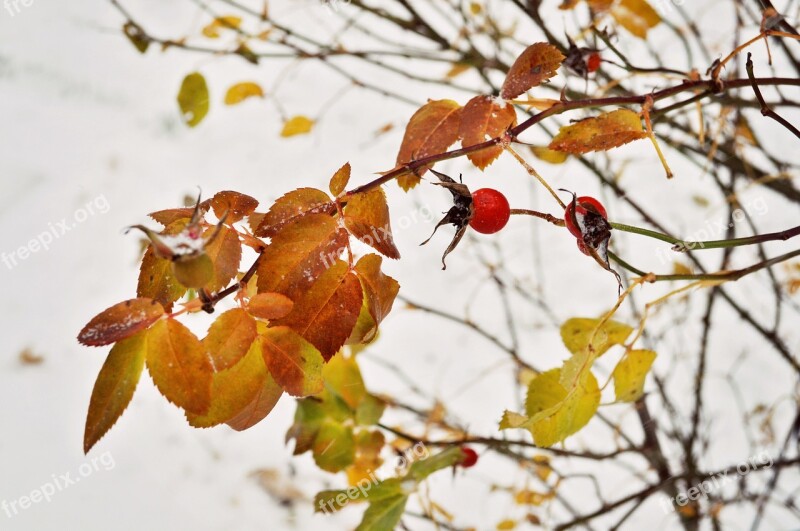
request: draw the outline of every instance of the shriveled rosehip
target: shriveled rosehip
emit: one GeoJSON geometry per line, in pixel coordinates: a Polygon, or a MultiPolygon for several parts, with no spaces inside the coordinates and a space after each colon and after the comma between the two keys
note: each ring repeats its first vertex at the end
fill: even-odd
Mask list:
{"type": "Polygon", "coordinates": [[[459,466],[466,468],[470,468],[476,464],[478,460],[478,455],[476,451],[471,448],[467,447],[462,447],[461,450],[463,457],[459,464],[459,466]]]}
{"type": "Polygon", "coordinates": [[[497,232],[504,228],[510,218],[510,207],[508,201],[504,195],[495,189],[483,188],[472,193],[473,205],[474,213],[469,223],[472,228],[478,232],[484,234],[492,234],[497,232]]]}
{"type": "Polygon", "coordinates": [[[586,68],[589,73],[593,73],[597,71],[600,67],[602,62],[601,55],[597,52],[593,52],[587,57],[586,62],[586,68]]]}
{"type": "MultiPolygon", "coordinates": [[[[607,219],[607,212],[601,203],[596,199],[590,196],[582,196],[577,198],[575,202],[576,206],[576,214],[584,215],[588,211],[592,211],[607,219]]],[[[565,218],[566,226],[571,234],[579,239],[583,236],[580,229],[574,222],[573,209],[573,202],[569,202],[565,211],[565,218]]]]}

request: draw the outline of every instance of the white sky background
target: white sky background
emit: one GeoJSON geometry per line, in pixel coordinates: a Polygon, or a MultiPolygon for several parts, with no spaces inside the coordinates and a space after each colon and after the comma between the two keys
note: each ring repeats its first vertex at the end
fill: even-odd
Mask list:
{"type": "MultiPolygon", "coordinates": [[[[65,473],[77,478],[82,464],[105,455],[115,466],[97,471],[10,519],[0,512],[0,529],[38,530],[49,529],[341,529],[355,526],[365,507],[347,509],[338,517],[312,516],[310,505],[298,504],[292,512],[285,511],[248,476],[255,469],[295,470],[295,482],[309,497],[325,486],[344,487],[345,478],[318,471],[308,454],[294,459],[282,440],[294,414],[294,402],[285,396],[269,418],[248,432],[192,429],[143,375],[134,399],[120,421],[86,458],[82,452],[83,423],[91,389],[108,349],[83,348],[73,339],[87,320],[106,307],[134,296],[137,276],[138,237],[121,235],[125,226],[146,221],[145,213],[179,205],[185,194],[233,189],[259,198],[263,208],[287,191],[300,186],[326,187],[329,176],[348,159],[355,169],[352,185],[392,166],[403,128],[373,141],[373,133],[386,123],[404,124],[414,108],[353,89],[331,107],[310,136],[280,139],[280,118],[270,100],[223,108],[224,90],[235,81],[256,80],[270,90],[284,63],[264,63],[256,69],[238,58],[218,59],[176,51],[138,54],[118,30],[123,19],[107,2],[59,2],[35,0],[13,17],[0,7],[0,252],[10,253],[90,203],[108,206],[11,269],[0,263],[0,319],[3,343],[0,356],[0,500],[13,501],[65,473]],[[184,74],[199,68],[212,90],[212,112],[197,129],[182,126],[174,99],[184,74]],[[22,366],[17,358],[26,346],[46,359],[41,366],[22,366]]],[[[425,247],[416,246],[430,234],[435,221],[409,223],[410,213],[423,207],[438,213],[447,209],[449,195],[424,185],[408,196],[388,186],[401,262],[386,264],[407,298],[474,319],[507,340],[498,300],[477,259],[482,254],[496,261],[495,239],[507,269],[540,285],[560,322],[573,315],[595,317],[615,302],[614,278],[583,257],[561,230],[525,219],[514,219],[498,238],[466,243],[448,258],[448,271],[441,272],[439,258],[452,233],[446,227],[425,247]]],[[[475,434],[494,435],[502,410],[519,408],[512,391],[513,367],[505,354],[458,326],[402,309],[399,303],[363,363],[368,388],[426,406],[375,359],[399,365],[419,386],[447,403],[475,434]]],[[[709,381],[705,393],[713,415],[705,419],[712,447],[702,464],[710,470],[741,462],[753,453],[742,434],[738,409],[722,376],[735,366],[746,409],[781,401],[775,425],[783,427],[792,413],[793,377],[775,353],[728,309],[722,309],[710,345],[709,381]]],[[[724,217],[725,209],[708,175],[673,155],[674,180],[667,181],[648,143],[615,151],[614,155],[632,159],[622,179],[627,190],[676,233],[690,235],[724,217]],[[698,194],[710,198],[710,207],[698,208],[691,199],[698,194]]],[[[454,482],[446,472],[432,481],[434,499],[456,515],[455,525],[489,529],[504,518],[525,515],[505,494],[486,494],[492,481],[522,489],[525,475],[501,459],[488,458],[454,482]]],[[[688,406],[702,307],[676,303],[652,321],[653,332],[664,336],[655,370],[676,369],[669,385],[678,404],[688,406]]],[[[558,212],[520,167],[502,159],[483,175],[463,161],[450,161],[439,168],[451,174],[462,172],[470,187],[497,186],[512,200],[512,206],[558,212]]],[[[288,113],[316,116],[330,96],[348,83],[311,62],[292,70],[277,96],[288,113]]],[[[149,30],[166,37],[198,32],[208,19],[188,1],[137,0],[124,3],[149,30]]],[[[567,353],[547,316],[517,301],[523,357],[540,368],[558,367],[567,353]]],[[[797,225],[798,208],[757,187],[741,195],[745,205],[765,205],[751,212],[764,233],[797,225]]],[[[772,303],[767,275],[758,274],[726,288],[764,323],[772,323],[772,303]]],[[[551,183],[589,195],[598,193],[597,180],[578,165],[538,165],[551,183]]],[[[617,249],[640,267],[668,271],[672,264],[660,263],[653,242],[617,234],[617,249]]],[[[274,13],[312,26],[331,19],[325,7],[311,1],[271,2],[274,13]]],[[[797,159],[797,138],[753,111],[750,115],[774,152],[797,159]]],[[[691,7],[704,31],[726,37],[714,53],[727,51],[731,32],[707,0],[691,7]]],[[[657,507],[658,495],[629,522],[629,529],[669,529],[672,521],[657,507]]],[[[639,488],[614,467],[602,465],[609,500],[639,488]]],[[[465,103],[466,95],[433,86],[405,86],[411,99],[450,97],[465,103]]],[[[800,351],[798,312],[788,309],[782,327],[793,353],[800,351]]],[[[593,510],[595,497],[590,483],[575,481],[565,493],[573,500],[588,500],[580,511],[593,510]]],[[[596,420],[566,444],[574,449],[608,433],[596,420]]],[[[665,57],[683,60],[671,35],[659,30],[652,35],[665,57]]],[[[607,203],[613,220],[641,224],[634,212],[615,201],[607,203]]],[[[790,529],[799,525],[786,511],[772,513],[765,528],[790,529]]],[[[733,508],[722,513],[727,529],[744,528],[750,522],[733,508]]],[[[660,286],[648,286],[636,295],[639,306],[667,292],[660,286]]],[[[790,241],[766,246],[771,257],[797,247],[790,241]]],[[[789,492],[798,486],[798,471],[787,471],[782,488],[789,492]]],[[[607,410],[635,426],[631,408],[614,407],[607,410]]],[[[757,259],[753,253],[739,252],[733,265],[744,266],[757,259]]],[[[442,76],[448,65],[433,65],[425,75],[442,76]]],[[[764,48],[754,47],[755,60],[763,66],[764,48]]],[[[191,326],[200,333],[208,323],[199,318],[191,326]]],[[[787,97],[800,99],[797,88],[785,90],[787,97]]],[[[604,376],[614,365],[603,365],[597,373],[604,376]]],[[[413,530],[427,525],[409,518],[413,530]]],[[[633,322],[627,309],[620,316],[633,322]]]]}

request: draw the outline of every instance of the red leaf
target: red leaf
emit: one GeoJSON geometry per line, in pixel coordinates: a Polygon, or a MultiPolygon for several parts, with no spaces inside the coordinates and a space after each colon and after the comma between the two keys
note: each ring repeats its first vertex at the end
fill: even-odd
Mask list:
{"type": "Polygon", "coordinates": [[[136,298],[117,304],[107,309],[96,316],[85,326],[78,336],[78,342],[88,346],[100,346],[114,343],[131,336],[138,332],[147,328],[162,317],[165,313],[162,305],[150,298],[136,298]]]}

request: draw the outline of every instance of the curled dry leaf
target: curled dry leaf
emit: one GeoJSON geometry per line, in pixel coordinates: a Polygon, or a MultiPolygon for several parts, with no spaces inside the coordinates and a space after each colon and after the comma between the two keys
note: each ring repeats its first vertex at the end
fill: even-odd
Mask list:
{"type": "Polygon", "coordinates": [[[78,336],[78,341],[87,346],[98,346],[107,345],[122,340],[148,328],[165,314],[163,306],[152,299],[142,297],[119,303],[105,310],[93,318],[81,331],[78,336]]]}
{"type": "Polygon", "coordinates": [[[647,136],[638,114],[628,109],[619,109],[599,116],[585,119],[574,124],[562,127],[557,135],[549,145],[549,149],[575,154],[582,154],[595,151],[606,151],[643,138],[647,136]]]}
{"type": "Polygon", "coordinates": [[[345,226],[357,239],[370,246],[389,258],[400,259],[400,254],[394,243],[391,227],[388,207],[383,189],[379,187],[368,191],[349,196],[347,204],[343,211],[345,226]]]}
{"type": "MultiPolygon", "coordinates": [[[[513,105],[493,97],[484,95],[472,98],[463,109],[461,117],[459,133],[463,147],[467,147],[482,143],[500,136],[517,123],[516,113],[513,105]]],[[[477,167],[482,170],[496,160],[503,151],[503,146],[496,145],[468,155],[469,160],[477,167]]]]}
{"type": "MultiPolygon", "coordinates": [[[[399,167],[412,161],[444,152],[458,140],[461,111],[461,106],[453,100],[432,100],[418,109],[408,122],[396,162],[399,167]]],[[[398,178],[398,184],[406,191],[417,185],[421,177],[430,166],[417,169],[416,174],[405,175],[398,178]]]]}
{"type": "Polygon", "coordinates": [[[511,67],[500,92],[501,98],[508,100],[514,98],[552,78],[566,57],[553,45],[546,43],[535,43],[524,50],[511,67]]]}

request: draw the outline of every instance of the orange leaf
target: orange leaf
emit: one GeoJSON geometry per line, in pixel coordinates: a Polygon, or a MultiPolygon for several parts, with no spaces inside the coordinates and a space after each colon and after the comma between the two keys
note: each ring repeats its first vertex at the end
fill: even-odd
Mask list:
{"type": "Polygon", "coordinates": [[[144,366],[145,354],[145,340],[144,333],[140,333],[114,344],[98,376],[93,389],[86,421],[84,437],[84,452],[87,453],[108,431],[115,423],[127,407],[134,393],[144,366]]]}
{"type": "Polygon", "coordinates": [[[338,170],[330,180],[329,187],[331,194],[335,197],[342,193],[348,184],[351,174],[351,167],[349,162],[348,162],[338,170]]]}
{"type": "Polygon", "coordinates": [[[347,205],[344,210],[344,223],[348,230],[357,238],[364,243],[374,248],[389,258],[400,259],[400,254],[394,243],[390,223],[389,210],[383,189],[379,187],[363,193],[356,194],[349,197],[347,205]]]}
{"type": "Polygon", "coordinates": [[[168,209],[150,213],[149,216],[156,221],[166,227],[171,225],[176,222],[181,221],[188,222],[192,217],[195,208],[186,207],[182,208],[168,209]]]}
{"type": "MultiPolygon", "coordinates": [[[[208,290],[212,292],[220,290],[226,287],[237,274],[241,260],[242,252],[242,246],[237,231],[226,226],[221,226],[213,241],[205,246],[204,250],[213,263],[214,269],[213,280],[205,286],[208,290]]],[[[212,233],[217,229],[209,229],[206,234],[212,233]]]]}
{"type": "Polygon", "coordinates": [[[382,259],[379,255],[370,254],[361,258],[354,268],[363,287],[366,306],[375,324],[376,328],[390,312],[394,301],[399,291],[399,285],[396,280],[381,272],[382,259]]]}
{"type": "Polygon", "coordinates": [[[158,322],[147,332],[147,354],[146,361],[149,373],[160,392],[171,402],[191,413],[204,414],[209,410],[213,369],[209,356],[199,339],[183,325],[174,319],[167,319],[158,322]]]}
{"type": "MultiPolygon", "coordinates": [[[[449,147],[457,141],[461,110],[461,106],[453,100],[434,100],[425,104],[412,116],[406,128],[404,137],[398,154],[397,161],[398,166],[406,164],[410,161],[445,152],[449,147]]],[[[414,187],[429,167],[417,169],[417,174],[401,176],[398,180],[398,184],[406,191],[414,187]]]]}
{"type": "Polygon", "coordinates": [[[323,358],[315,347],[290,328],[284,326],[268,328],[261,336],[264,359],[267,367],[275,380],[285,391],[293,396],[307,396],[321,392],[324,386],[322,375],[323,358]]]}
{"type": "Polygon", "coordinates": [[[171,311],[173,303],[181,298],[187,289],[174,278],[171,261],[157,256],[152,246],[148,246],[141,264],[137,290],[137,296],[150,298],[162,304],[166,311],[171,311]]]}
{"type": "Polygon", "coordinates": [[[259,318],[269,320],[279,319],[289,314],[293,306],[293,301],[284,295],[277,293],[260,293],[249,299],[247,307],[247,311],[252,315],[259,318]]]}
{"type": "Polygon", "coordinates": [[[553,45],[546,43],[535,43],[524,50],[511,67],[500,92],[500,96],[504,99],[512,99],[550,79],[555,75],[565,58],[563,54],[553,45]]]}
{"type": "Polygon", "coordinates": [[[204,428],[213,426],[227,422],[244,411],[261,392],[268,376],[262,353],[261,341],[255,340],[249,345],[245,356],[237,363],[230,368],[214,373],[211,391],[211,404],[207,413],[203,415],[196,415],[189,412],[186,416],[189,424],[195,427],[204,428]]]}
{"type": "Polygon", "coordinates": [[[215,371],[222,371],[235,365],[246,355],[257,335],[256,321],[244,310],[239,308],[235,308],[225,312],[218,317],[211,326],[207,335],[202,342],[214,365],[215,371]]]}
{"type": "Polygon", "coordinates": [[[78,336],[78,341],[87,346],[99,346],[111,344],[131,336],[149,327],[165,314],[163,306],[154,300],[147,298],[136,298],[115,305],[105,310],[93,318],[81,331],[78,336]]]}
{"type": "MultiPolygon", "coordinates": [[[[500,136],[516,124],[516,113],[512,105],[491,96],[475,96],[469,101],[462,111],[459,133],[464,147],[472,146],[500,136]]],[[[499,157],[503,150],[502,146],[496,145],[478,152],[471,153],[467,156],[475,166],[482,170],[499,157]]]]}
{"type": "Polygon", "coordinates": [[[345,249],[348,242],[348,232],[339,226],[339,221],[326,214],[310,214],[276,234],[265,250],[259,263],[257,280],[259,292],[277,292],[285,295],[294,300],[309,288],[317,278],[345,249]]]}
{"type": "Polygon", "coordinates": [[[254,232],[257,237],[271,237],[288,225],[298,221],[307,215],[315,213],[330,213],[335,212],[335,206],[328,195],[323,191],[312,188],[300,188],[284,195],[275,202],[254,232]]]}
{"type": "Polygon", "coordinates": [[[562,127],[557,135],[549,145],[549,149],[575,154],[581,154],[596,151],[606,151],[645,137],[645,133],[639,115],[631,110],[620,109],[615,111],[586,119],[571,125],[562,127]]]}
{"type": "Polygon", "coordinates": [[[255,210],[259,203],[255,198],[233,191],[220,191],[211,198],[210,203],[216,217],[220,220],[227,213],[226,222],[230,224],[237,222],[249,215],[255,210]]]}
{"type": "Polygon", "coordinates": [[[271,375],[268,372],[261,388],[248,405],[235,416],[225,422],[233,429],[239,431],[243,431],[255,425],[265,418],[272,410],[279,400],[283,393],[283,389],[277,384],[271,375]]]}
{"type": "Polygon", "coordinates": [[[362,288],[356,275],[350,271],[347,263],[338,260],[320,276],[316,282],[296,300],[293,310],[288,316],[277,323],[290,327],[316,347],[326,362],[342,347],[354,328],[361,308],[363,297],[362,288]]]}

